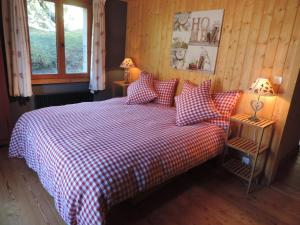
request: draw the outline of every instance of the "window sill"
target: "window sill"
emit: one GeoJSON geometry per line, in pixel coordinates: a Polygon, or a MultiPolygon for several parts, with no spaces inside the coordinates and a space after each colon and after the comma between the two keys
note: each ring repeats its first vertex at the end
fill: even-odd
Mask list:
{"type": "Polygon", "coordinates": [[[36,79],[32,79],[32,85],[50,84],[58,84],[75,83],[86,83],[90,81],[89,77],[84,77],[82,78],[54,78],[36,79]]]}

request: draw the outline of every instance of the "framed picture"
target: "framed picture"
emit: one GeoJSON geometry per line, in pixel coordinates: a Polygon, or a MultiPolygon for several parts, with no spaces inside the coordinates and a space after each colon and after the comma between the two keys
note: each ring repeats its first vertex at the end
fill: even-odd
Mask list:
{"type": "Polygon", "coordinates": [[[224,9],[220,9],[218,10],[196,11],[197,12],[176,13],[173,22],[173,29],[171,53],[171,65],[174,69],[183,70],[191,70],[207,72],[207,73],[214,74],[215,70],[217,56],[221,33],[224,9]]]}

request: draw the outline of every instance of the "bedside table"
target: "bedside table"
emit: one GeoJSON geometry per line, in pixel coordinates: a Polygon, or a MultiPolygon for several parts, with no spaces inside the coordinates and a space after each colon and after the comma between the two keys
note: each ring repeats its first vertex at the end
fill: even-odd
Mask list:
{"type": "Polygon", "coordinates": [[[228,131],[225,149],[223,156],[222,164],[225,169],[243,179],[248,182],[247,193],[249,193],[254,179],[258,177],[264,170],[265,164],[267,160],[267,151],[270,146],[274,128],[274,121],[269,120],[265,119],[261,119],[257,122],[254,122],[248,119],[251,115],[242,114],[238,114],[230,117],[230,125],[228,131]],[[231,135],[230,131],[233,124],[237,125],[235,134],[231,135]],[[254,133],[254,137],[251,139],[247,137],[252,133],[254,133]],[[258,160],[262,160],[261,159],[264,154],[263,161],[258,166],[258,160]],[[265,137],[265,134],[268,129],[269,135],[265,137]],[[246,139],[243,134],[244,132],[248,134],[246,139]]]}
{"type": "Polygon", "coordinates": [[[114,98],[116,93],[116,89],[117,87],[121,87],[122,89],[123,96],[126,96],[127,94],[127,89],[130,84],[131,83],[125,83],[125,81],[114,81],[112,87],[112,94],[114,98]]]}

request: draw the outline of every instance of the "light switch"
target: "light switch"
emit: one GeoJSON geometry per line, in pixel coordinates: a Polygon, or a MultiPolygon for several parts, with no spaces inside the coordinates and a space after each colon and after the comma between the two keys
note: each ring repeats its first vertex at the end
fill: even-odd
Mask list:
{"type": "Polygon", "coordinates": [[[281,76],[274,76],[273,81],[274,84],[281,85],[282,83],[282,81],[283,77],[281,76]]]}

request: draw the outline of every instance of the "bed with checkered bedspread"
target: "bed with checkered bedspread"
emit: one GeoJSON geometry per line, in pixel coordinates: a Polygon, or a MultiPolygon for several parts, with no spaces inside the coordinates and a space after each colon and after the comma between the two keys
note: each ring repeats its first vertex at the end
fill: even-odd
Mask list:
{"type": "Polygon", "coordinates": [[[18,121],[14,129],[9,150],[9,156],[24,158],[29,167],[36,171],[45,189],[53,196],[57,210],[67,224],[78,224],[82,225],[105,224],[107,212],[114,205],[139,193],[147,190],[208,160],[221,152],[224,144],[224,130],[214,125],[207,123],[201,123],[191,126],[179,127],[175,125],[175,108],[160,106],[156,104],[138,105],[125,105],[125,98],[117,98],[101,102],[84,103],[55,107],[45,108],[26,113],[18,121]]]}

